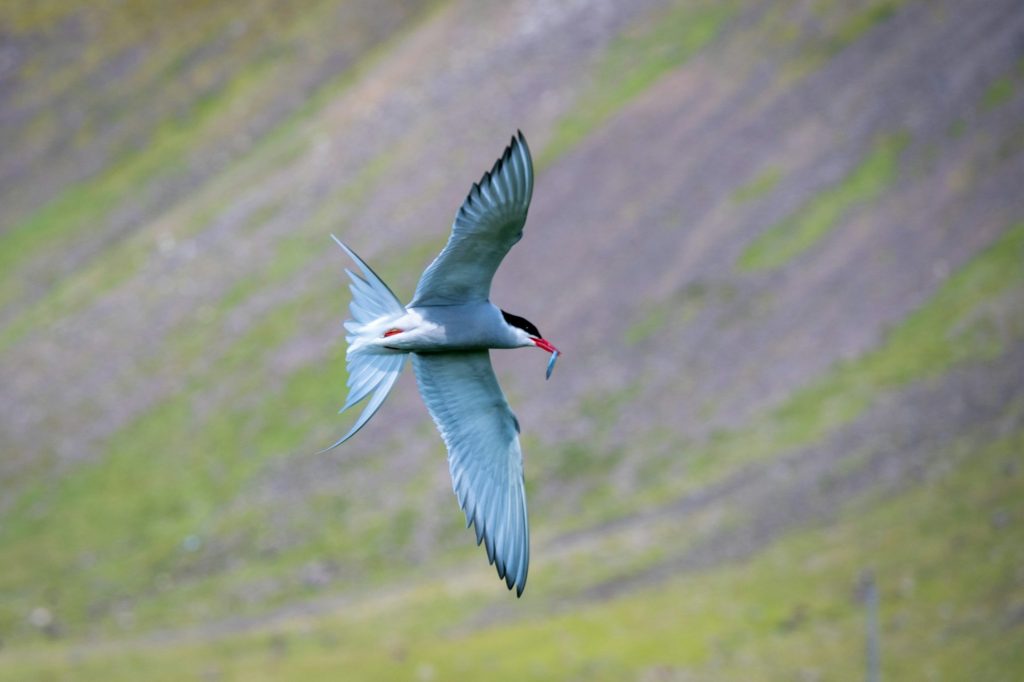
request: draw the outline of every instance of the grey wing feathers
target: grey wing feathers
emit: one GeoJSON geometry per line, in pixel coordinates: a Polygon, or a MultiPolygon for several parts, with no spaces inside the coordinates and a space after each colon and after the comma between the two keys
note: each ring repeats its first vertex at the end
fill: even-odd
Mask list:
{"type": "Polygon", "coordinates": [[[493,275],[510,248],[521,238],[533,190],[533,170],[530,152],[522,133],[518,132],[503,154],[472,188],[456,215],[449,240],[443,250],[424,272],[417,287],[411,306],[448,305],[487,300],[493,275]]]}
{"type": "Polygon", "coordinates": [[[484,542],[489,560],[509,587],[521,595],[526,583],[529,559],[529,535],[521,450],[518,435],[518,424],[495,377],[487,350],[459,353],[413,354],[413,363],[420,392],[448,448],[448,457],[454,492],[469,524],[475,526],[478,544],[484,542]]]}

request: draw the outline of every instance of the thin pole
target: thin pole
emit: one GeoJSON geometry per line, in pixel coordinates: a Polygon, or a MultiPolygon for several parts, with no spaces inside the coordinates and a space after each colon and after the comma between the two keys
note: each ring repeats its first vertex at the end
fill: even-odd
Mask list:
{"type": "Polygon", "coordinates": [[[865,629],[866,643],[866,682],[880,682],[880,639],[878,614],[879,604],[879,597],[873,570],[863,571],[861,579],[866,613],[865,629]]]}

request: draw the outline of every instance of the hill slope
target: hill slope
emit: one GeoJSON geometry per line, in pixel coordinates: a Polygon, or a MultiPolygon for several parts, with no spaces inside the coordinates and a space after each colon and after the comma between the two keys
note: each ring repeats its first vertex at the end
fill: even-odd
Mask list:
{"type": "Polygon", "coordinates": [[[1023,14],[1012,1],[524,2],[369,3],[352,2],[250,3],[244,13],[195,2],[159,15],[132,1],[91,12],[57,3],[0,10],[0,634],[0,679],[335,679],[339,678],[727,679],[858,678],[864,673],[859,580],[872,571],[880,590],[886,678],[1017,679],[1024,669],[1024,192],[1023,14]],[[461,524],[439,441],[407,375],[374,422],[341,450],[312,455],[342,431],[344,261],[327,234],[342,234],[403,298],[445,239],[454,208],[517,127],[527,132],[539,170],[527,232],[496,276],[495,302],[534,321],[566,353],[550,383],[535,353],[494,354],[501,380],[523,425],[535,564],[523,600],[510,599],[461,524]]]}

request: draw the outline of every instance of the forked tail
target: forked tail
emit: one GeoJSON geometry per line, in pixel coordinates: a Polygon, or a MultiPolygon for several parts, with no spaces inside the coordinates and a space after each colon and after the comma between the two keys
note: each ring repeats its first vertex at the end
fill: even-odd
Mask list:
{"type": "Polygon", "coordinates": [[[407,354],[382,349],[379,345],[363,343],[377,338],[390,326],[390,322],[405,314],[405,309],[387,286],[362,259],[332,234],[334,241],[354,260],[363,277],[348,269],[344,270],[351,280],[352,300],[350,304],[351,318],[344,323],[348,347],[346,358],[348,374],[348,398],[339,413],[343,412],[356,404],[372,393],[372,397],[357,421],[345,436],[321,452],[325,452],[342,444],[362,428],[373,416],[382,404],[402,371],[407,354]]]}

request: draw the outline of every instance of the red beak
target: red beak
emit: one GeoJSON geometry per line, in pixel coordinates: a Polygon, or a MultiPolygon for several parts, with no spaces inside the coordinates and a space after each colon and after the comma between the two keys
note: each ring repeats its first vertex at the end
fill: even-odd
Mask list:
{"type": "Polygon", "coordinates": [[[552,373],[556,361],[560,353],[550,342],[545,339],[537,337],[533,339],[534,345],[552,354],[548,363],[546,371],[546,379],[549,379],[552,373]]]}
{"type": "Polygon", "coordinates": [[[557,353],[558,351],[550,342],[545,339],[541,338],[534,338],[533,341],[537,347],[550,353],[557,353]]]}

